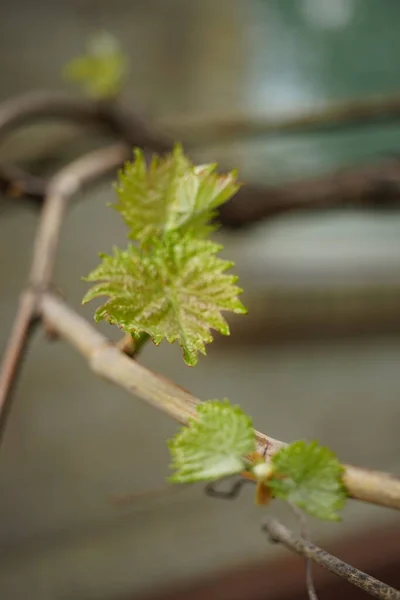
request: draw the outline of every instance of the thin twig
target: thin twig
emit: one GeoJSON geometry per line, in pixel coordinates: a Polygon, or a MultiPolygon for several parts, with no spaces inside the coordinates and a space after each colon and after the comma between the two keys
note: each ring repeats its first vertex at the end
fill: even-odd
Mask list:
{"type": "Polygon", "coordinates": [[[21,295],[20,303],[1,367],[0,376],[0,438],[4,430],[10,406],[11,393],[20,365],[23,353],[29,339],[37,314],[37,301],[40,295],[49,288],[52,277],[62,222],[69,199],[83,186],[122,164],[127,155],[127,148],[125,144],[116,144],[109,147],[91,153],[75,161],[59,172],[49,183],[47,193],[35,239],[32,264],[29,276],[29,286],[21,295]]]}
{"type": "MultiPolygon", "coordinates": [[[[59,299],[46,292],[41,298],[40,307],[43,319],[64,339],[73,345],[87,360],[90,368],[98,375],[116,384],[133,395],[142,399],[183,425],[187,425],[189,418],[196,416],[196,408],[202,401],[168,379],[151,371],[129,358],[96,329],[59,299]]],[[[350,497],[383,506],[400,509],[400,479],[385,473],[377,472],[351,466],[345,466],[344,483],[350,497]]],[[[257,449],[262,454],[267,446],[266,461],[278,450],[287,444],[256,431],[257,449]]]]}
{"type": "MultiPolygon", "coordinates": [[[[324,175],[276,185],[265,185],[250,183],[243,185],[234,197],[219,209],[218,220],[222,226],[233,229],[243,227],[287,213],[298,211],[323,210],[351,206],[370,209],[398,207],[400,203],[400,160],[391,158],[376,164],[368,164],[351,168],[346,168],[324,175]]],[[[41,194],[46,184],[39,178],[35,178],[15,167],[11,169],[0,165],[0,185],[7,194],[25,195],[28,199],[36,201],[41,199],[41,194]]]]}
{"type": "Polygon", "coordinates": [[[209,482],[205,487],[205,491],[206,495],[210,497],[215,498],[226,500],[236,500],[243,488],[248,484],[255,484],[256,482],[250,479],[247,479],[228,476],[228,477],[213,482],[209,482]],[[231,482],[231,486],[227,489],[220,489],[220,484],[223,479],[226,479],[231,482]]]}
{"type": "Polygon", "coordinates": [[[304,557],[308,557],[321,566],[371,595],[382,600],[400,600],[400,592],[376,579],[333,556],[311,543],[307,541],[297,538],[293,533],[280,523],[274,519],[268,518],[263,526],[263,530],[267,533],[272,541],[281,543],[291,550],[304,557]]]}
{"type": "MultiPolygon", "coordinates": [[[[300,524],[300,532],[302,541],[311,542],[309,530],[307,523],[306,518],[303,512],[296,505],[289,501],[288,504],[294,514],[298,520],[300,524]]],[[[305,557],[306,569],[306,583],[308,595],[310,600],[318,600],[318,597],[315,588],[312,571],[312,562],[309,557],[305,557]]]]}
{"type": "Polygon", "coordinates": [[[128,156],[127,147],[122,143],[117,143],[105,148],[91,152],[71,163],[52,178],[49,183],[46,200],[35,241],[34,248],[34,256],[31,273],[31,283],[37,288],[40,284],[42,288],[49,285],[52,276],[56,254],[57,246],[64,214],[71,196],[77,193],[81,188],[120,166],[128,156]]]}
{"type": "MultiPolygon", "coordinates": [[[[33,92],[3,102],[0,107],[0,135],[2,139],[7,133],[33,121],[54,119],[65,120],[94,125],[113,134],[120,140],[127,144],[127,155],[134,145],[154,152],[163,153],[169,151],[173,146],[173,140],[166,135],[159,129],[155,130],[141,117],[136,113],[127,113],[117,102],[99,101],[71,96],[62,93],[50,92],[33,92]]],[[[36,200],[45,192],[45,182],[38,178],[32,176],[16,166],[0,164],[0,187],[8,194],[17,193],[36,200]]]]}
{"type": "Polygon", "coordinates": [[[42,179],[29,174],[20,169],[16,166],[3,163],[0,166],[0,191],[5,195],[12,198],[19,198],[24,197],[36,201],[42,201],[44,197],[46,188],[45,183],[42,179]]]}

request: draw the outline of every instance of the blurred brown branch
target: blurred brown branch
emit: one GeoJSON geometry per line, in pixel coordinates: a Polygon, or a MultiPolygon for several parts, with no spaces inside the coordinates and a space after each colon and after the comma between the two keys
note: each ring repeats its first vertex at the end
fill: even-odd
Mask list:
{"type": "Polygon", "coordinates": [[[47,120],[64,120],[77,122],[83,124],[92,124],[112,133],[132,146],[136,145],[152,151],[161,153],[169,150],[171,142],[170,138],[162,134],[160,130],[155,130],[137,113],[128,113],[117,103],[102,100],[98,101],[55,92],[35,92],[16,97],[4,102],[0,106],[0,138],[11,131],[34,121],[47,120]]]}
{"type": "Polygon", "coordinates": [[[52,178],[49,182],[34,245],[32,263],[27,288],[22,292],[17,313],[7,347],[4,354],[0,372],[0,435],[4,432],[11,396],[12,388],[18,373],[26,346],[29,340],[30,333],[39,314],[38,301],[42,293],[50,288],[61,229],[64,214],[71,196],[76,193],[86,184],[97,179],[109,171],[118,167],[127,155],[127,146],[123,144],[115,144],[92,153],[77,160],[67,166],[52,178]]]}
{"type": "Polygon", "coordinates": [[[224,225],[232,227],[240,227],[248,225],[289,212],[303,210],[316,210],[349,206],[371,208],[400,206],[400,159],[389,159],[378,164],[374,164],[351,168],[342,169],[336,172],[318,177],[306,179],[277,186],[245,185],[227,204],[222,206],[220,210],[219,219],[224,225]]]}
{"type": "MultiPolygon", "coordinates": [[[[400,175],[400,159],[388,159],[378,163],[340,170],[332,174],[275,186],[248,183],[239,190],[238,194],[220,210],[219,219],[222,224],[229,227],[241,227],[291,211],[323,209],[347,205],[371,208],[399,205],[400,175]]],[[[95,125],[100,129],[111,133],[130,147],[137,146],[149,151],[163,154],[173,147],[174,139],[157,127],[149,124],[145,119],[134,113],[127,113],[118,103],[100,102],[67,96],[63,94],[41,92],[22,96],[5,102],[0,108],[0,136],[27,123],[43,119],[71,120],[78,123],[95,125]]],[[[289,130],[297,123],[297,128],[332,126],[339,121],[343,124],[355,121],[360,123],[383,117],[392,118],[400,115],[400,98],[396,96],[391,98],[368,99],[347,104],[334,105],[315,113],[315,123],[310,114],[279,122],[271,128],[278,132],[289,130]]],[[[0,164],[0,188],[9,195],[39,199],[44,196],[46,182],[30,175],[15,166],[0,164]]],[[[185,142],[185,127],[182,125],[182,137],[185,142]]]]}
{"type": "Polygon", "coordinates": [[[42,201],[45,193],[45,183],[41,178],[28,174],[14,165],[11,165],[3,163],[0,164],[0,192],[6,196],[13,198],[25,197],[31,200],[42,201]]]}
{"type": "Polygon", "coordinates": [[[161,121],[165,129],[196,144],[234,140],[240,138],[279,135],[330,131],[335,129],[352,127],[400,119],[400,94],[396,93],[392,95],[378,95],[333,102],[315,106],[283,117],[269,117],[244,114],[234,115],[222,115],[213,119],[201,117],[180,117],[161,121]]]}
{"type": "MultiPolygon", "coordinates": [[[[47,292],[41,297],[40,308],[43,320],[61,337],[73,345],[87,360],[90,368],[98,375],[120,386],[130,393],[149,403],[183,425],[187,425],[188,419],[196,416],[196,407],[201,401],[171,381],[147,369],[131,359],[80,316],[63,302],[47,292]]],[[[349,493],[353,498],[393,508],[400,509],[400,479],[385,473],[372,471],[348,465],[344,477],[344,483],[349,493]]],[[[267,445],[267,460],[286,443],[256,431],[258,450],[262,453],[267,445]]]]}

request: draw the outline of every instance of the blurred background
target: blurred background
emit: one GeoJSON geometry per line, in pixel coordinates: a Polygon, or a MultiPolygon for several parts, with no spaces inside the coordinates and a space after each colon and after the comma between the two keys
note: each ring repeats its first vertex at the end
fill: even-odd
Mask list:
{"type": "MultiPolygon", "coordinates": [[[[121,100],[128,110],[140,111],[175,138],[190,141],[194,158],[238,167],[241,180],[278,186],[323,176],[341,168],[353,168],[398,158],[400,127],[395,117],[379,122],[270,135],[220,135],[216,124],[228,121],[258,123],[323,108],[327,103],[396,94],[400,84],[400,4],[394,0],[381,3],[370,0],[55,0],[0,0],[0,102],[33,90],[75,91],[61,78],[64,64],[82,51],[89,35],[104,28],[118,37],[130,61],[129,80],[121,100]]],[[[183,596],[197,598],[304,598],[303,564],[266,540],[259,530],[264,509],[254,507],[251,488],[233,503],[206,498],[201,485],[157,494],[169,472],[166,441],[178,428],[171,420],[92,374],[74,350],[61,341],[51,345],[39,331],[33,342],[19,380],[0,456],[0,597],[6,600],[61,600],[163,597],[166,592],[185,586],[183,596]],[[112,498],[133,494],[131,502],[116,505],[112,498]],[[207,588],[200,588],[199,580],[208,580],[207,588]]],[[[179,348],[147,346],[139,361],[205,399],[226,397],[252,414],[256,428],[282,440],[315,439],[333,448],[344,462],[400,474],[400,212],[388,208],[355,208],[293,211],[238,229],[223,228],[218,234],[228,257],[236,261],[249,316],[231,320],[232,336],[216,340],[194,370],[184,365],[179,348]]],[[[125,227],[106,205],[114,198],[110,179],[88,189],[73,207],[64,225],[55,283],[63,288],[68,302],[91,321],[93,309],[79,306],[87,286],[79,279],[97,264],[97,254],[125,240],[125,227]]],[[[349,501],[340,524],[311,523],[314,541],[378,575],[395,585],[394,574],[400,550],[400,521],[396,512],[349,501]]],[[[4,349],[29,267],[38,211],[24,201],[0,198],[0,352],[4,349]]],[[[1,139],[0,159],[28,166],[32,173],[50,173],[70,159],[103,142],[96,133],[76,125],[44,122],[30,126],[1,139]]],[[[278,503],[271,511],[294,527],[293,518],[278,503]]],[[[328,598],[334,580],[319,574],[328,598]]],[[[106,325],[100,329],[115,340],[119,335],[106,325]]],[[[347,586],[342,593],[357,597],[347,586]]]]}

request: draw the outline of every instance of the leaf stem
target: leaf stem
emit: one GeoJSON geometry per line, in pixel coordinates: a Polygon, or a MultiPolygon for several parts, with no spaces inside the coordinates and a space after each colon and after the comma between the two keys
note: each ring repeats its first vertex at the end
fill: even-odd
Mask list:
{"type": "Polygon", "coordinates": [[[145,344],[150,338],[150,337],[147,333],[143,332],[136,339],[129,333],[125,334],[116,345],[121,351],[132,358],[136,358],[142,349],[145,344]]]}

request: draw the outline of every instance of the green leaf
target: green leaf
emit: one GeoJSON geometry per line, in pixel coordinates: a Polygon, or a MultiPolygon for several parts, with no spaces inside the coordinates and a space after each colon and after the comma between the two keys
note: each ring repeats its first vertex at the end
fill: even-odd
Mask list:
{"type": "Polygon", "coordinates": [[[242,411],[240,407],[231,405],[228,399],[205,402],[197,407],[197,419],[191,419],[188,426],[183,428],[173,439],[168,442],[173,462],[171,466],[175,471],[170,480],[177,483],[183,483],[207,480],[213,480],[243,471],[245,467],[244,456],[254,451],[256,446],[255,434],[252,425],[251,419],[242,411]]]}
{"type": "Polygon", "coordinates": [[[125,252],[115,247],[113,256],[101,255],[102,262],[85,280],[98,283],[84,296],[83,304],[99,296],[109,296],[108,301],[96,310],[95,317],[97,321],[104,319],[137,337],[146,332],[157,345],[165,338],[170,344],[177,340],[183,349],[185,362],[189,365],[196,365],[198,352],[205,354],[205,345],[213,340],[210,329],[214,329],[225,335],[229,335],[229,326],[220,311],[247,312],[238,297],[242,290],[235,285],[238,277],[224,273],[234,264],[216,257],[217,253],[222,247],[210,241],[195,238],[175,232],[161,239],[154,239],[151,247],[146,250],[131,245],[125,252]]]}
{"type": "Polygon", "coordinates": [[[119,180],[116,187],[117,202],[114,206],[120,213],[130,229],[129,237],[136,240],[144,241],[178,229],[183,232],[194,228],[197,236],[206,235],[212,229],[208,224],[213,217],[217,208],[233,196],[239,188],[236,179],[236,171],[221,176],[215,173],[216,165],[212,164],[195,166],[184,155],[181,147],[177,144],[172,153],[161,159],[155,156],[147,168],[141,149],[136,149],[134,162],[128,162],[119,174],[119,180]]]}
{"type": "Polygon", "coordinates": [[[275,496],[291,502],[308,513],[319,518],[329,520],[339,520],[338,512],[344,505],[346,496],[341,477],[344,469],[334,454],[327,448],[321,446],[316,442],[307,443],[303,441],[297,441],[280,450],[273,456],[272,460],[276,475],[267,483],[273,491],[275,496]]]}
{"type": "Polygon", "coordinates": [[[111,98],[117,96],[121,90],[127,71],[127,59],[120,47],[118,40],[110,34],[106,32],[100,32],[91,38],[87,45],[87,50],[85,54],[70,61],[66,66],[64,70],[65,77],[71,81],[82,84],[85,90],[90,96],[98,98],[111,98]]]}

